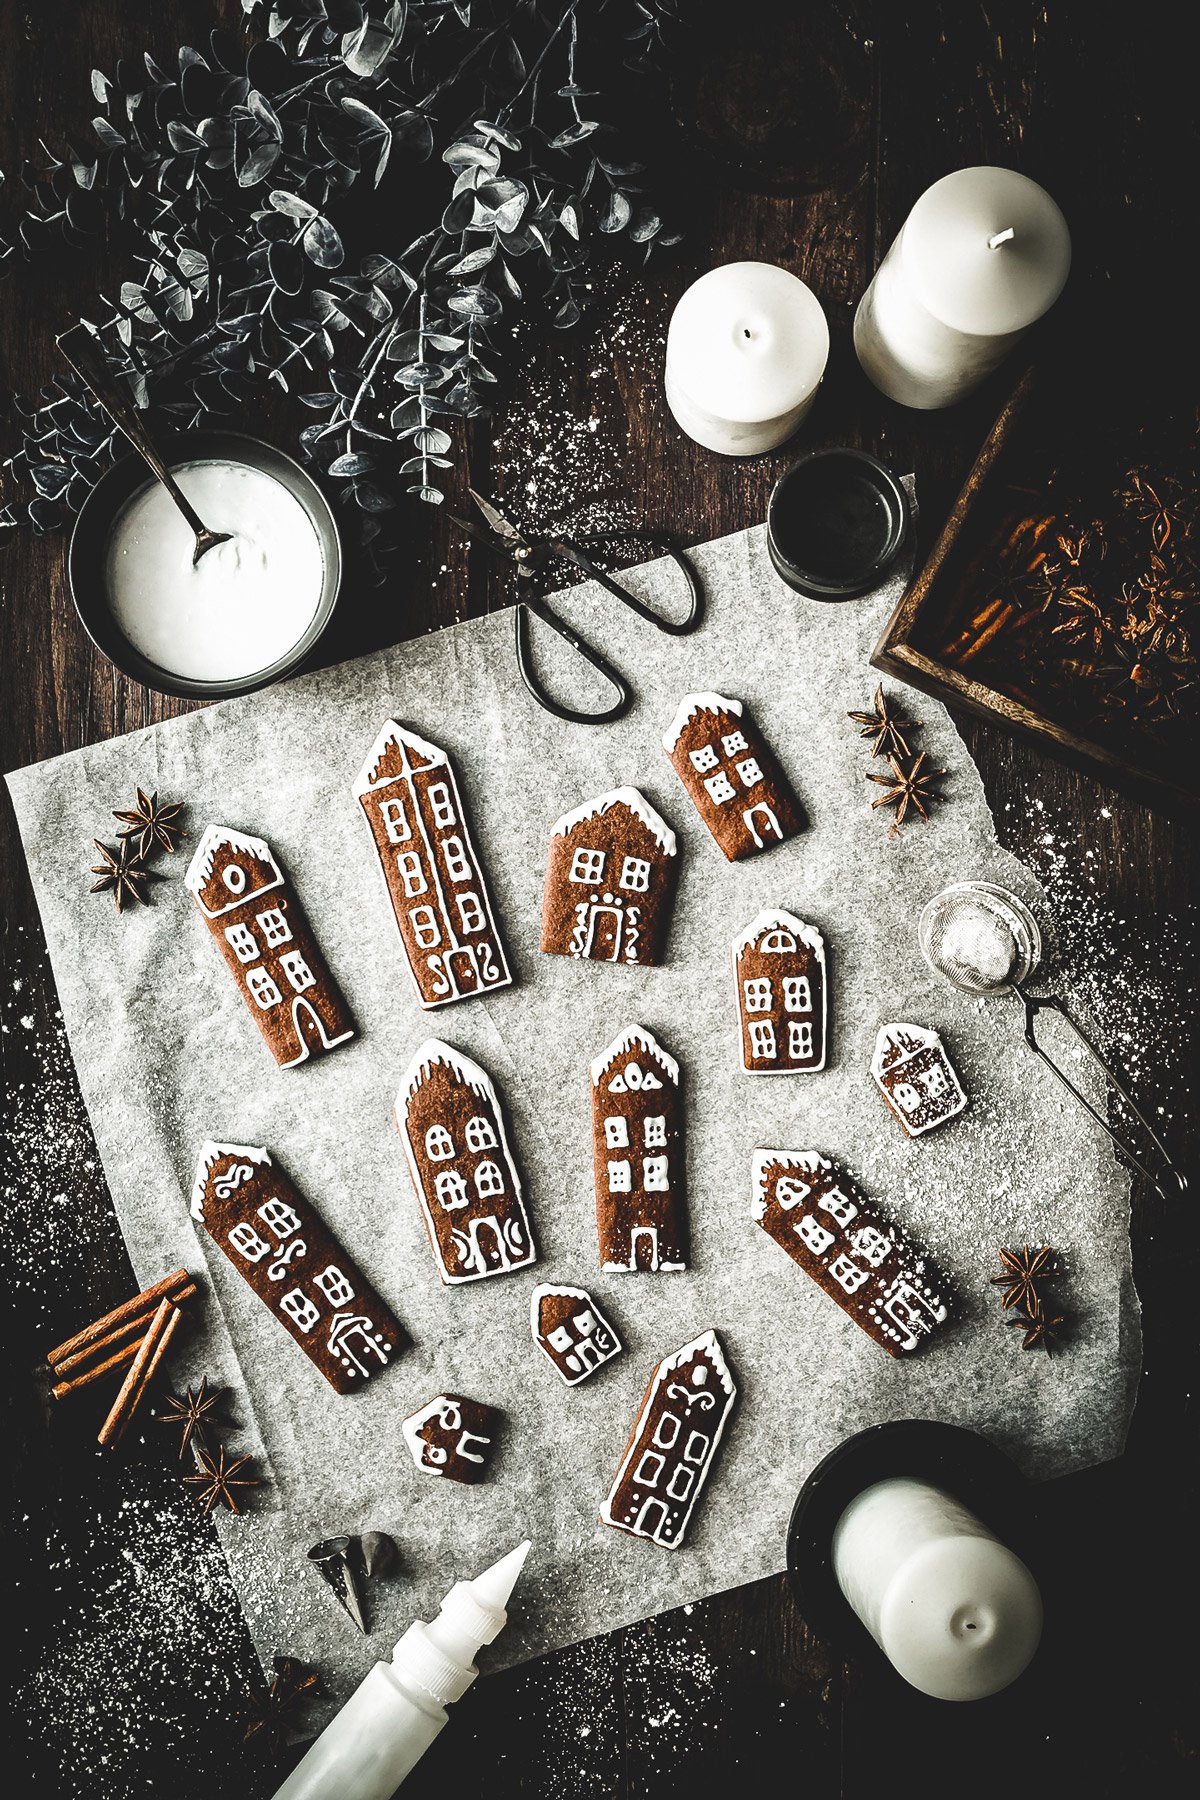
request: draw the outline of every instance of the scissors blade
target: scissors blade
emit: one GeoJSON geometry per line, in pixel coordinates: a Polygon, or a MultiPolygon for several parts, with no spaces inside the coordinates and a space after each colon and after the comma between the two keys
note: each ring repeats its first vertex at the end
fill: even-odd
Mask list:
{"type": "Polygon", "coordinates": [[[473,488],[469,488],[468,492],[492,530],[504,543],[506,547],[512,550],[525,545],[527,541],[522,534],[496,507],[473,488]]]}
{"type": "Polygon", "coordinates": [[[516,546],[503,541],[493,531],[483,529],[477,524],[448,511],[444,516],[467,536],[495,554],[510,556],[515,554],[516,546]]]}

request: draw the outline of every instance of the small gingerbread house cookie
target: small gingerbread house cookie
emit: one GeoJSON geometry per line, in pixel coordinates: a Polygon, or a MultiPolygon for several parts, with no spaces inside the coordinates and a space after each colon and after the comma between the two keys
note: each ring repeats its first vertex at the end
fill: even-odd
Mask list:
{"type": "Polygon", "coordinates": [[[572,1387],[579,1384],[622,1351],[622,1345],[617,1332],[588,1293],[575,1287],[542,1284],[536,1287],[531,1298],[531,1330],[534,1341],[554,1366],[564,1383],[572,1387]]]}
{"type": "Polygon", "coordinates": [[[642,1026],[628,1027],[590,1066],[592,1099],[594,1165],[600,1264],[605,1271],[672,1271],[686,1267],[685,1171],[678,1064],[642,1026]]]}
{"type": "Polygon", "coordinates": [[[537,1257],[517,1167],[508,1144],[501,1107],[492,1081],[477,1063],[438,1039],[429,1039],[419,1048],[405,1075],[395,1102],[395,1117],[441,1279],[450,1286],[529,1266],[537,1257]]]}
{"type": "Polygon", "coordinates": [[[706,826],[728,860],[741,860],[756,855],[801,832],[805,823],[801,809],[771,749],[748,716],[742,703],[711,692],[685,695],[663,739],[664,749],[706,826]]]}
{"type": "Polygon", "coordinates": [[[948,1284],[927,1255],[881,1215],[843,1170],[813,1151],[761,1149],[754,1153],[752,1210],[756,1222],[878,1344],[894,1357],[910,1353],[948,1317],[948,1284]]]}
{"type": "Polygon", "coordinates": [[[320,952],[303,911],[266,842],[221,825],[210,825],[203,833],[184,880],[278,1065],[289,1068],[336,1048],[354,1036],[354,1029],[346,1004],[320,952]]]}
{"type": "Polygon", "coordinates": [[[956,1116],[967,1107],[967,1098],[938,1034],[928,1027],[894,1022],[880,1027],[871,1063],[871,1074],[888,1105],[910,1138],[915,1138],[956,1116]]]}
{"type": "Polygon", "coordinates": [[[771,909],[761,912],[733,943],[733,967],[740,1024],[742,1067],[751,1074],[775,1074],[821,1071],[827,1060],[828,987],[824,940],[819,931],[782,909],[771,909]]]}
{"type": "Polygon", "coordinates": [[[738,1392],[716,1334],[711,1328],[657,1365],[644,1395],[639,1413],[610,1490],[599,1511],[603,1523],[673,1550],[682,1542],[693,1511],[710,1470],[738,1392]]]}
{"type": "Polygon", "coordinates": [[[423,1473],[443,1477],[472,1486],[484,1479],[502,1417],[498,1409],[456,1394],[442,1393],[402,1421],[402,1433],[417,1468],[423,1473]]]}
{"type": "Polygon", "coordinates": [[[384,725],[353,787],[372,833],[383,876],[419,1002],[427,1010],[507,985],[512,982],[484,874],[471,835],[452,767],[442,748],[388,720],[384,725]]]}
{"type": "Polygon", "coordinates": [[[552,827],[544,889],[541,949],[545,953],[627,964],[659,964],[663,959],[676,879],[677,847],[675,835],[638,791],[627,787],[601,795],[557,819],[552,827]]]}

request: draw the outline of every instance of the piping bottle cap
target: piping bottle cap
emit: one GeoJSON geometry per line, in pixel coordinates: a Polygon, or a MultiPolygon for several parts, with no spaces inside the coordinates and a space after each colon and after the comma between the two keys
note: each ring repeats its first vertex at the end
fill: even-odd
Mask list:
{"type": "Polygon", "coordinates": [[[494,1640],[507,1622],[506,1605],[531,1546],[527,1539],[474,1580],[456,1583],[442,1603],[438,1617],[430,1622],[414,1621],[396,1645],[392,1658],[400,1676],[422,1689],[436,1703],[444,1706],[462,1697],[479,1672],[473,1661],[479,1649],[494,1640]]]}

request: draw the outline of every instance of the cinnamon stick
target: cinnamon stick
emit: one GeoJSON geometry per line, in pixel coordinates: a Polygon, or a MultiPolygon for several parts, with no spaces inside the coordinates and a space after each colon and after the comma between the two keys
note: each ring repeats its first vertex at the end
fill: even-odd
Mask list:
{"type": "Polygon", "coordinates": [[[66,1358],[88,1347],[116,1327],[136,1318],[144,1318],[148,1324],[156,1306],[164,1297],[173,1296],[192,1280],[185,1268],[179,1268],[84,1328],[48,1353],[47,1360],[53,1368],[66,1358]]]}
{"type": "MultiPolygon", "coordinates": [[[[96,1373],[100,1373],[131,1359],[148,1326],[154,1310],[152,1305],[142,1314],[136,1314],[72,1354],[62,1355],[61,1348],[56,1352],[51,1366],[60,1383],[52,1390],[58,1398],[60,1386],[65,1392],[80,1384],[78,1380],[67,1382],[67,1376],[78,1377],[79,1372],[102,1359],[96,1373]],[[114,1360],[110,1353],[122,1346],[128,1353],[114,1360]]],[[[189,1280],[186,1285],[169,1295],[175,1305],[182,1306],[197,1294],[196,1282],[189,1280]]]]}
{"type": "Polygon", "coordinates": [[[102,1446],[111,1447],[119,1443],[141,1404],[183,1315],[167,1296],[162,1299],[146,1332],[115,1401],[98,1434],[98,1441],[102,1446]]]}

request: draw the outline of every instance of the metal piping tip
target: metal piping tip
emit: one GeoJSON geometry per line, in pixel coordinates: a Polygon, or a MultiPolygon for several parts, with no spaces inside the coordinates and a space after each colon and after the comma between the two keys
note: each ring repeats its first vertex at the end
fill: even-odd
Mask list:
{"type": "Polygon", "coordinates": [[[396,1543],[388,1534],[373,1530],[362,1534],[361,1547],[366,1576],[370,1579],[386,1577],[394,1571],[398,1563],[399,1557],[396,1543]]]}
{"type": "Polygon", "coordinates": [[[363,1550],[362,1540],[356,1536],[344,1535],[321,1541],[308,1550],[307,1558],[317,1568],[337,1600],[362,1634],[368,1631],[362,1588],[363,1550]]]}

